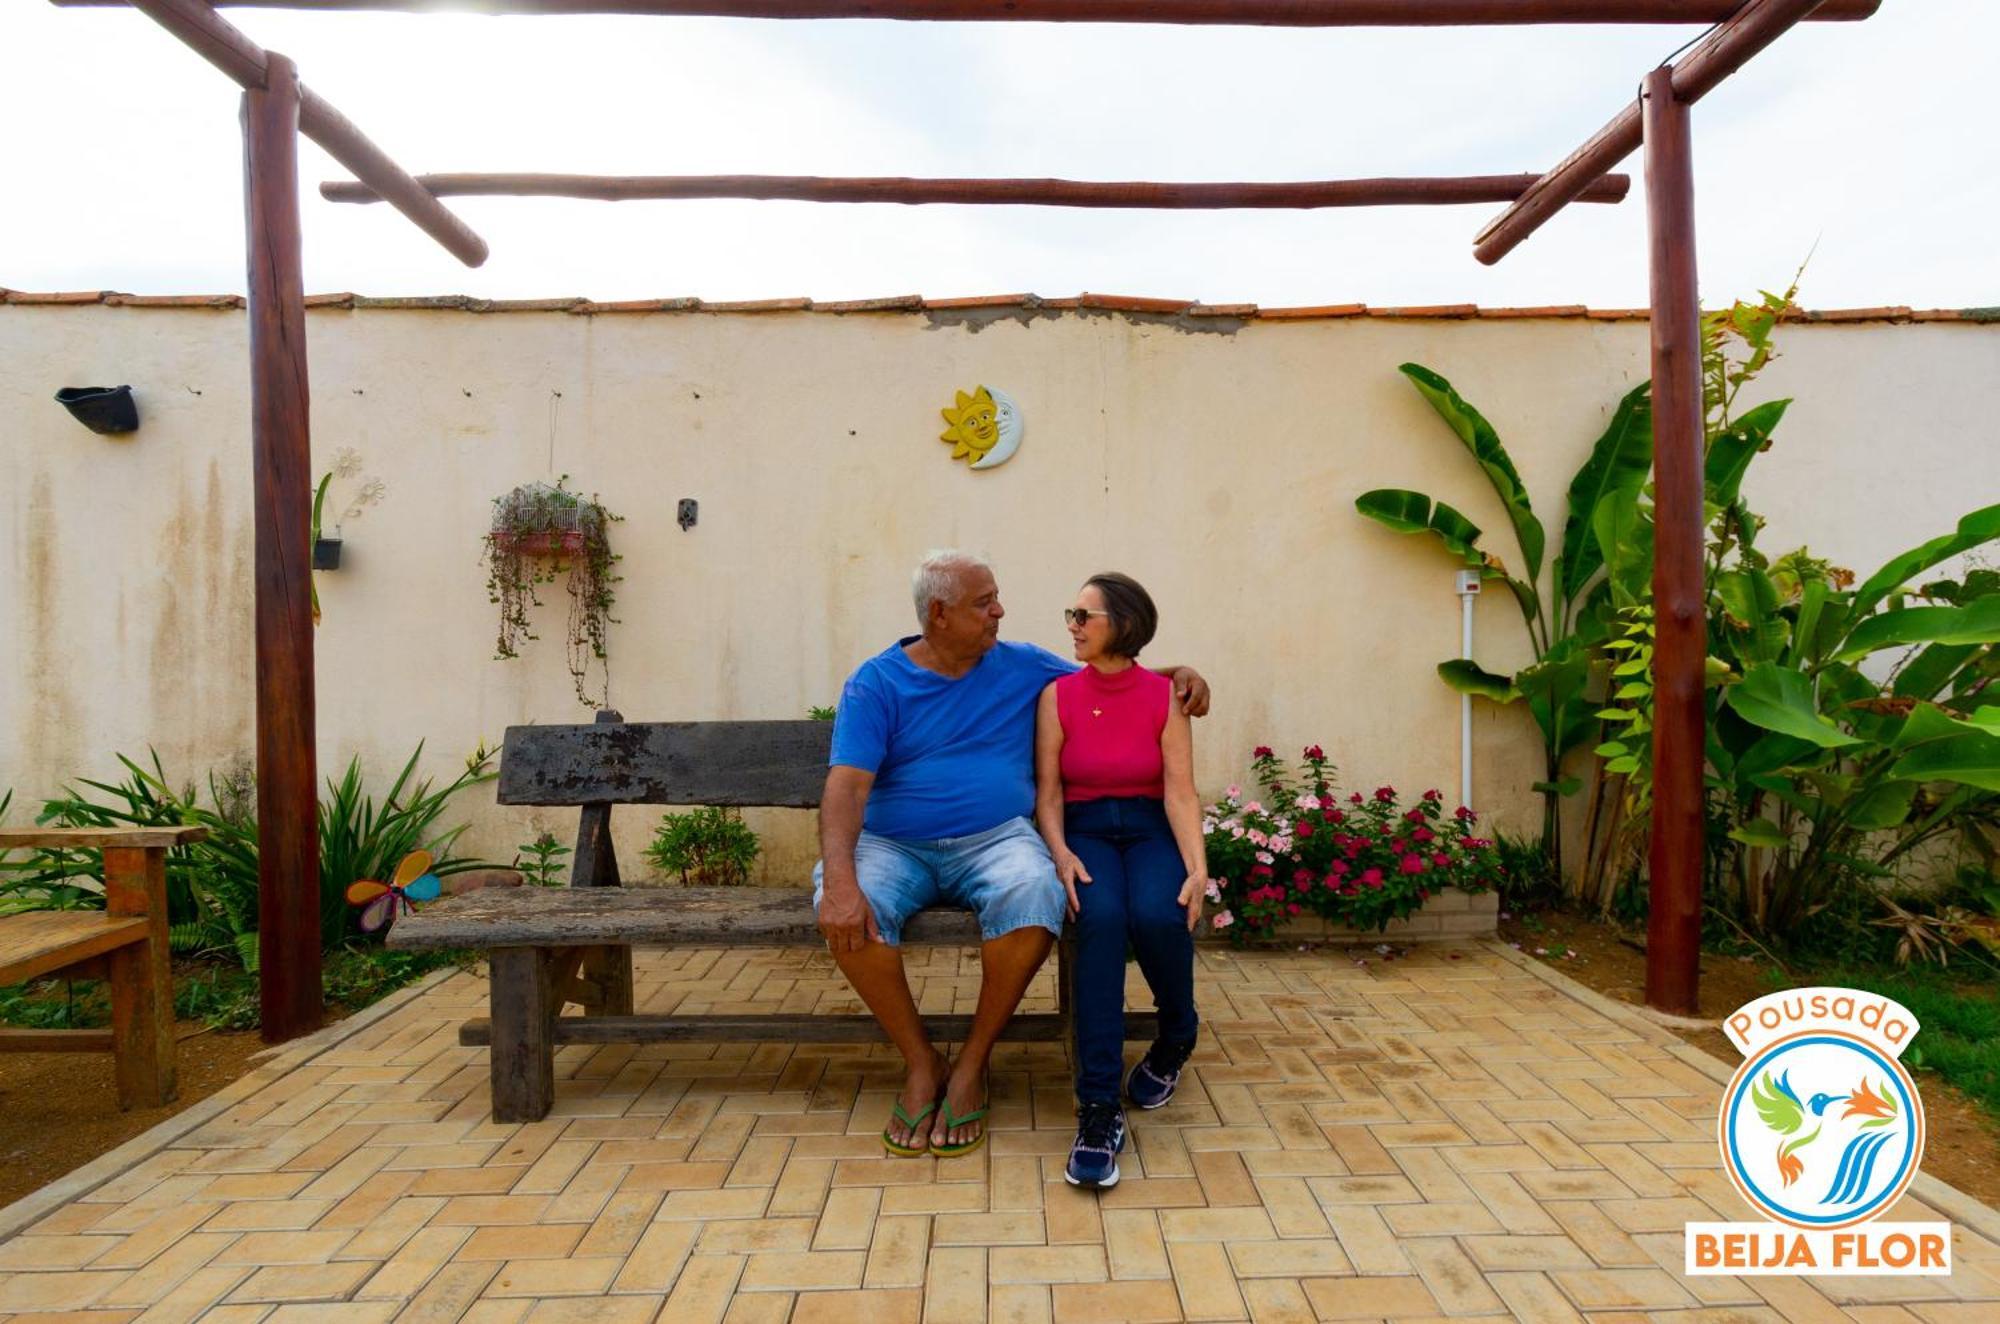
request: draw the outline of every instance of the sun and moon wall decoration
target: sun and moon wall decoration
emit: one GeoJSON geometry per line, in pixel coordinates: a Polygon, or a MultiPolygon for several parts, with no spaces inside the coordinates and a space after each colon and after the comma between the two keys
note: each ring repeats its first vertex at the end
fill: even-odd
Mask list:
{"type": "Polygon", "coordinates": [[[950,459],[966,460],[970,468],[980,470],[996,468],[1014,455],[1022,440],[1024,422],[1016,402],[1003,391],[982,385],[969,394],[961,390],[955,391],[955,404],[940,411],[947,425],[939,440],[953,447],[950,459]]]}

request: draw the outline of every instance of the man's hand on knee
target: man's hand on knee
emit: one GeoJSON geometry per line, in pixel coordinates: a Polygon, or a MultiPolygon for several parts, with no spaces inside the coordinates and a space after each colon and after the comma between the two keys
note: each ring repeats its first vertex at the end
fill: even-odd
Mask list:
{"type": "Polygon", "coordinates": [[[818,917],[818,927],[827,941],[829,950],[836,955],[861,951],[869,944],[883,941],[872,911],[856,883],[843,887],[829,884],[824,887],[818,917]]]}

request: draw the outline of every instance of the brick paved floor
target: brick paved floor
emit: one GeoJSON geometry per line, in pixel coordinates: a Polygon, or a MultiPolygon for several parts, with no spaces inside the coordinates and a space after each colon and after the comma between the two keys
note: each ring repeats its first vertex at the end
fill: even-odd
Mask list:
{"type": "MultiPolygon", "coordinates": [[[[1121,1186],[1095,1197],[1060,1182],[1071,1119],[1067,1072],[1059,1048],[1005,1046],[997,1062],[990,1146],[956,1161],[884,1159],[876,1140],[900,1073],[885,1048],[677,1045],[563,1050],[556,1113],[537,1125],[489,1122],[484,1051],[456,1045],[455,1023],[484,1009],[484,981],[454,974],[0,1244],[0,1319],[283,1321],[666,1321],[676,1324],[1292,1321],[1508,1316],[1531,1320],[2000,1320],[2000,1246],[1959,1226],[1952,1278],[1683,1278],[1681,1228],[1685,1220],[1748,1216],[1720,1169],[1711,1128],[1721,1089],[1649,1027],[1603,1012],[1488,947],[1456,947],[1363,966],[1336,954],[1202,952],[1205,1039],[1175,1104],[1137,1120],[1121,1186]]],[[[641,953],[640,1000],[644,1010],[856,1009],[829,962],[818,952],[641,953]]],[[[971,953],[915,951],[912,960],[926,1010],[969,1010],[978,979],[971,953]]],[[[1893,1219],[1941,1216],[1908,1197],[1893,1219]]],[[[1030,1003],[1052,1003],[1045,976],[1030,1003]]]]}

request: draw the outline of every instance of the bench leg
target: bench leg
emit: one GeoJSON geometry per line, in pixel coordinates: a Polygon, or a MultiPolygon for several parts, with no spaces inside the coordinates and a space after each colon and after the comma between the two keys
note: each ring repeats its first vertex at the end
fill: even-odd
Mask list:
{"type": "Polygon", "coordinates": [[[586,1016],[628,1016],[634,1014],[633,953],[629,946],[605,946],[588,949],[582,963],[582,975],[595,985],[601,998],[599,1004],[586,1007],[586,1016]]]}
{"type": "Polygon", "coordinates": [[[540,948],[495,948],[489,953],[491,1026],[490,1069],[493,1120],[504,1123],[539,1121],[547,1115],[554,1103],[554,1057],[553,1022],[560,1008],[555,1000],[555,953],[540,948]]]}
{"type": "Polygon", "coordinates": [[[159,1107],[177,1097],[175,1061],[176,1041],[165,910],[163,849],[111,848],[104,850],[104,870],[108,913],[146,916],[151,930],[146,940],[116,949],[108,957],[116,1089],[121,1109],[159,1107]]]}

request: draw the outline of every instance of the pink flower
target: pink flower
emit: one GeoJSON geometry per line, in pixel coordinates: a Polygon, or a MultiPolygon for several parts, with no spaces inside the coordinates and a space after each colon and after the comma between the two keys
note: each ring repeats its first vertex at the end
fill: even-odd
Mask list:
{"type": "Polygon", "coordinates": [[[1234,923],[1234,918],[1230,911],[1226,909],[1214,915],[1211,920],[1212,928],[1219,930],[1229,927],[1234,923]]]}
{"type": "Polygon", "coordinates": [[[1246,835],[1253,844],[1259,847],[1267,846],[1269,840],[1266,834],[1260,830],[1252,828],[1247,831],[1246,835]]]}
{"type": "Polygon", "coordinates": [[[1232,838],[1239,840],[1244,838],[1246,834],[1245,829],[1239,825],[1232,827],[1230,830],[1232,838]]]}
{"type": "Polygon", "coordinates": [[[1415,854],[1407,854],[1402,857],[1399,866],[1400,872],[1407,874],[1421,873],[1426,867],[1422,858],[1415,854]]]}
{"type": "Polygon", "coordinates": [[[1226,788],[1225,794],[1226,800],[1232,803],[1238,801],[1241,795],[1241,789],[1240,785],[1232,784],[1226,788]]]}
{"type": "Polygon", "coordinates": [[[1244,812],[1252,814],[1263,813],[1263,807],[1259,801],[1254,800],[1247,803],[1244,807],[1244,812]]]}
{"type": "Polygon", "coordinates": [[[1260,865],[1269,865],[1274,863],[1274,857],[1270,852],[1261,850],[1256,853],[1255,858],[1260,865]]]}
{"type": "Polygon", "coordinates": [[[1211,878],[1208,882],[1206,888],[1206,898],[1212,902],[1220,900],[1222,895],[1217,880],[1211,878]]]}

